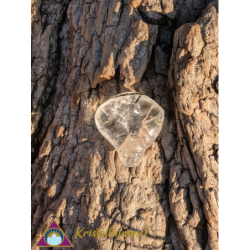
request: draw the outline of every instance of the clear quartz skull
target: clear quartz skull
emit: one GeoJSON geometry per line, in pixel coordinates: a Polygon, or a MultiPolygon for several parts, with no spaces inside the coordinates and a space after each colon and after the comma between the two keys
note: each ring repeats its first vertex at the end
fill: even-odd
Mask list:
{"type": "Polygon", "coordinates": [[[97,127],[100,132],[116,149],[123,164],[128,167],[135,167],[140,164],[146,150],[155,140],[161,131],[164,119],[164,111],[155,101],[148,97],[139,93],[127,92],[113,97],[101,105],[96,112],[95,116],[95,120],[97,127]]]}

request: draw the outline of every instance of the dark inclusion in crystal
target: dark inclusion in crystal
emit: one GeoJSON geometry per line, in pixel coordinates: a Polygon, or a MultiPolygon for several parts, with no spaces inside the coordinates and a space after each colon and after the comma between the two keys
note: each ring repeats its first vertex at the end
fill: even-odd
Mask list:
{"type": "Polygon", "coordinates": [[[147,96],[136,93],[125,93],[116,96],[107,101],[99,107],[95,115],[95,120],[97,127],[102,135],[116,148],[122,162],[126,167],[134,167],[139,165],[147,148],[155,141],[161,130],[164,118],[164,110],[153,100],[147,96]]]}

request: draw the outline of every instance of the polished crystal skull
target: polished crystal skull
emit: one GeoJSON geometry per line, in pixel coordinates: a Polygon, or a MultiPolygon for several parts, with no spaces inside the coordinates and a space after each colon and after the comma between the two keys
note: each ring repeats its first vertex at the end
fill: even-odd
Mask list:
{"type": "Polygon", "coordinates": [[[132,92],[128,92],[113,97],[100,106],[96,112],[95,116],[95,120],[97,127],[100,132],[116,149],[123,164],[128,167],[134,167],[139,165],[147,148],[155,141],[161,130],[164,118],[164,111],[153,99],[141,94],[132,92]]]}

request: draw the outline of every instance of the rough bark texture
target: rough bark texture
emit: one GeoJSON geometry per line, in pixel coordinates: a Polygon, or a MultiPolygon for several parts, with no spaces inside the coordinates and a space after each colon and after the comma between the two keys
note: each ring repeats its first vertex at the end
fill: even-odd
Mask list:
{"type": "Polygon", "coordinates": [[[98,1],[70,0],[32,0],[32,249],[36,249],[35,244],[53,219],[57,221],[73,244],[75,249],[127,249],[164,249],[168,250],[197,249],[218,250],[218,3],[202,0],[102,0],[98,1]],[[116,151],[110,143],[101,136],[96,127],[94,117],[97,108],[111,97],[126,91],[135,91],[145,94],[153,99],[165,109],[165,116],[163,129],[155,142],[146,152],[142,162],[138,167],[130,168],[123,166],[116,151]],[[74,238],[78,226],[94,230],[100,227],[104,230],[111,226],[125,230],[144,230],[149,226],[147,237],[118,237],[114,238],[96,237],[74,238]]]}

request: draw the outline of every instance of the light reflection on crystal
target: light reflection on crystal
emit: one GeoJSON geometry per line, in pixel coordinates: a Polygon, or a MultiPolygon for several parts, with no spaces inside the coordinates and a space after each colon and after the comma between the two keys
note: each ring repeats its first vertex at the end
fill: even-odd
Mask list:
{"type": "Polygon", "coordinates": [[[95,116],[95,120],[97,127],[102,135],[116,148],[122,162],[126,167],[134,167],[139,165],[147,148],[154,142],[161,130],[164,118],[164,111],[157,103],[147,96],[132,92],[118,95],[105,102],[98,109],[95,116]]]}

